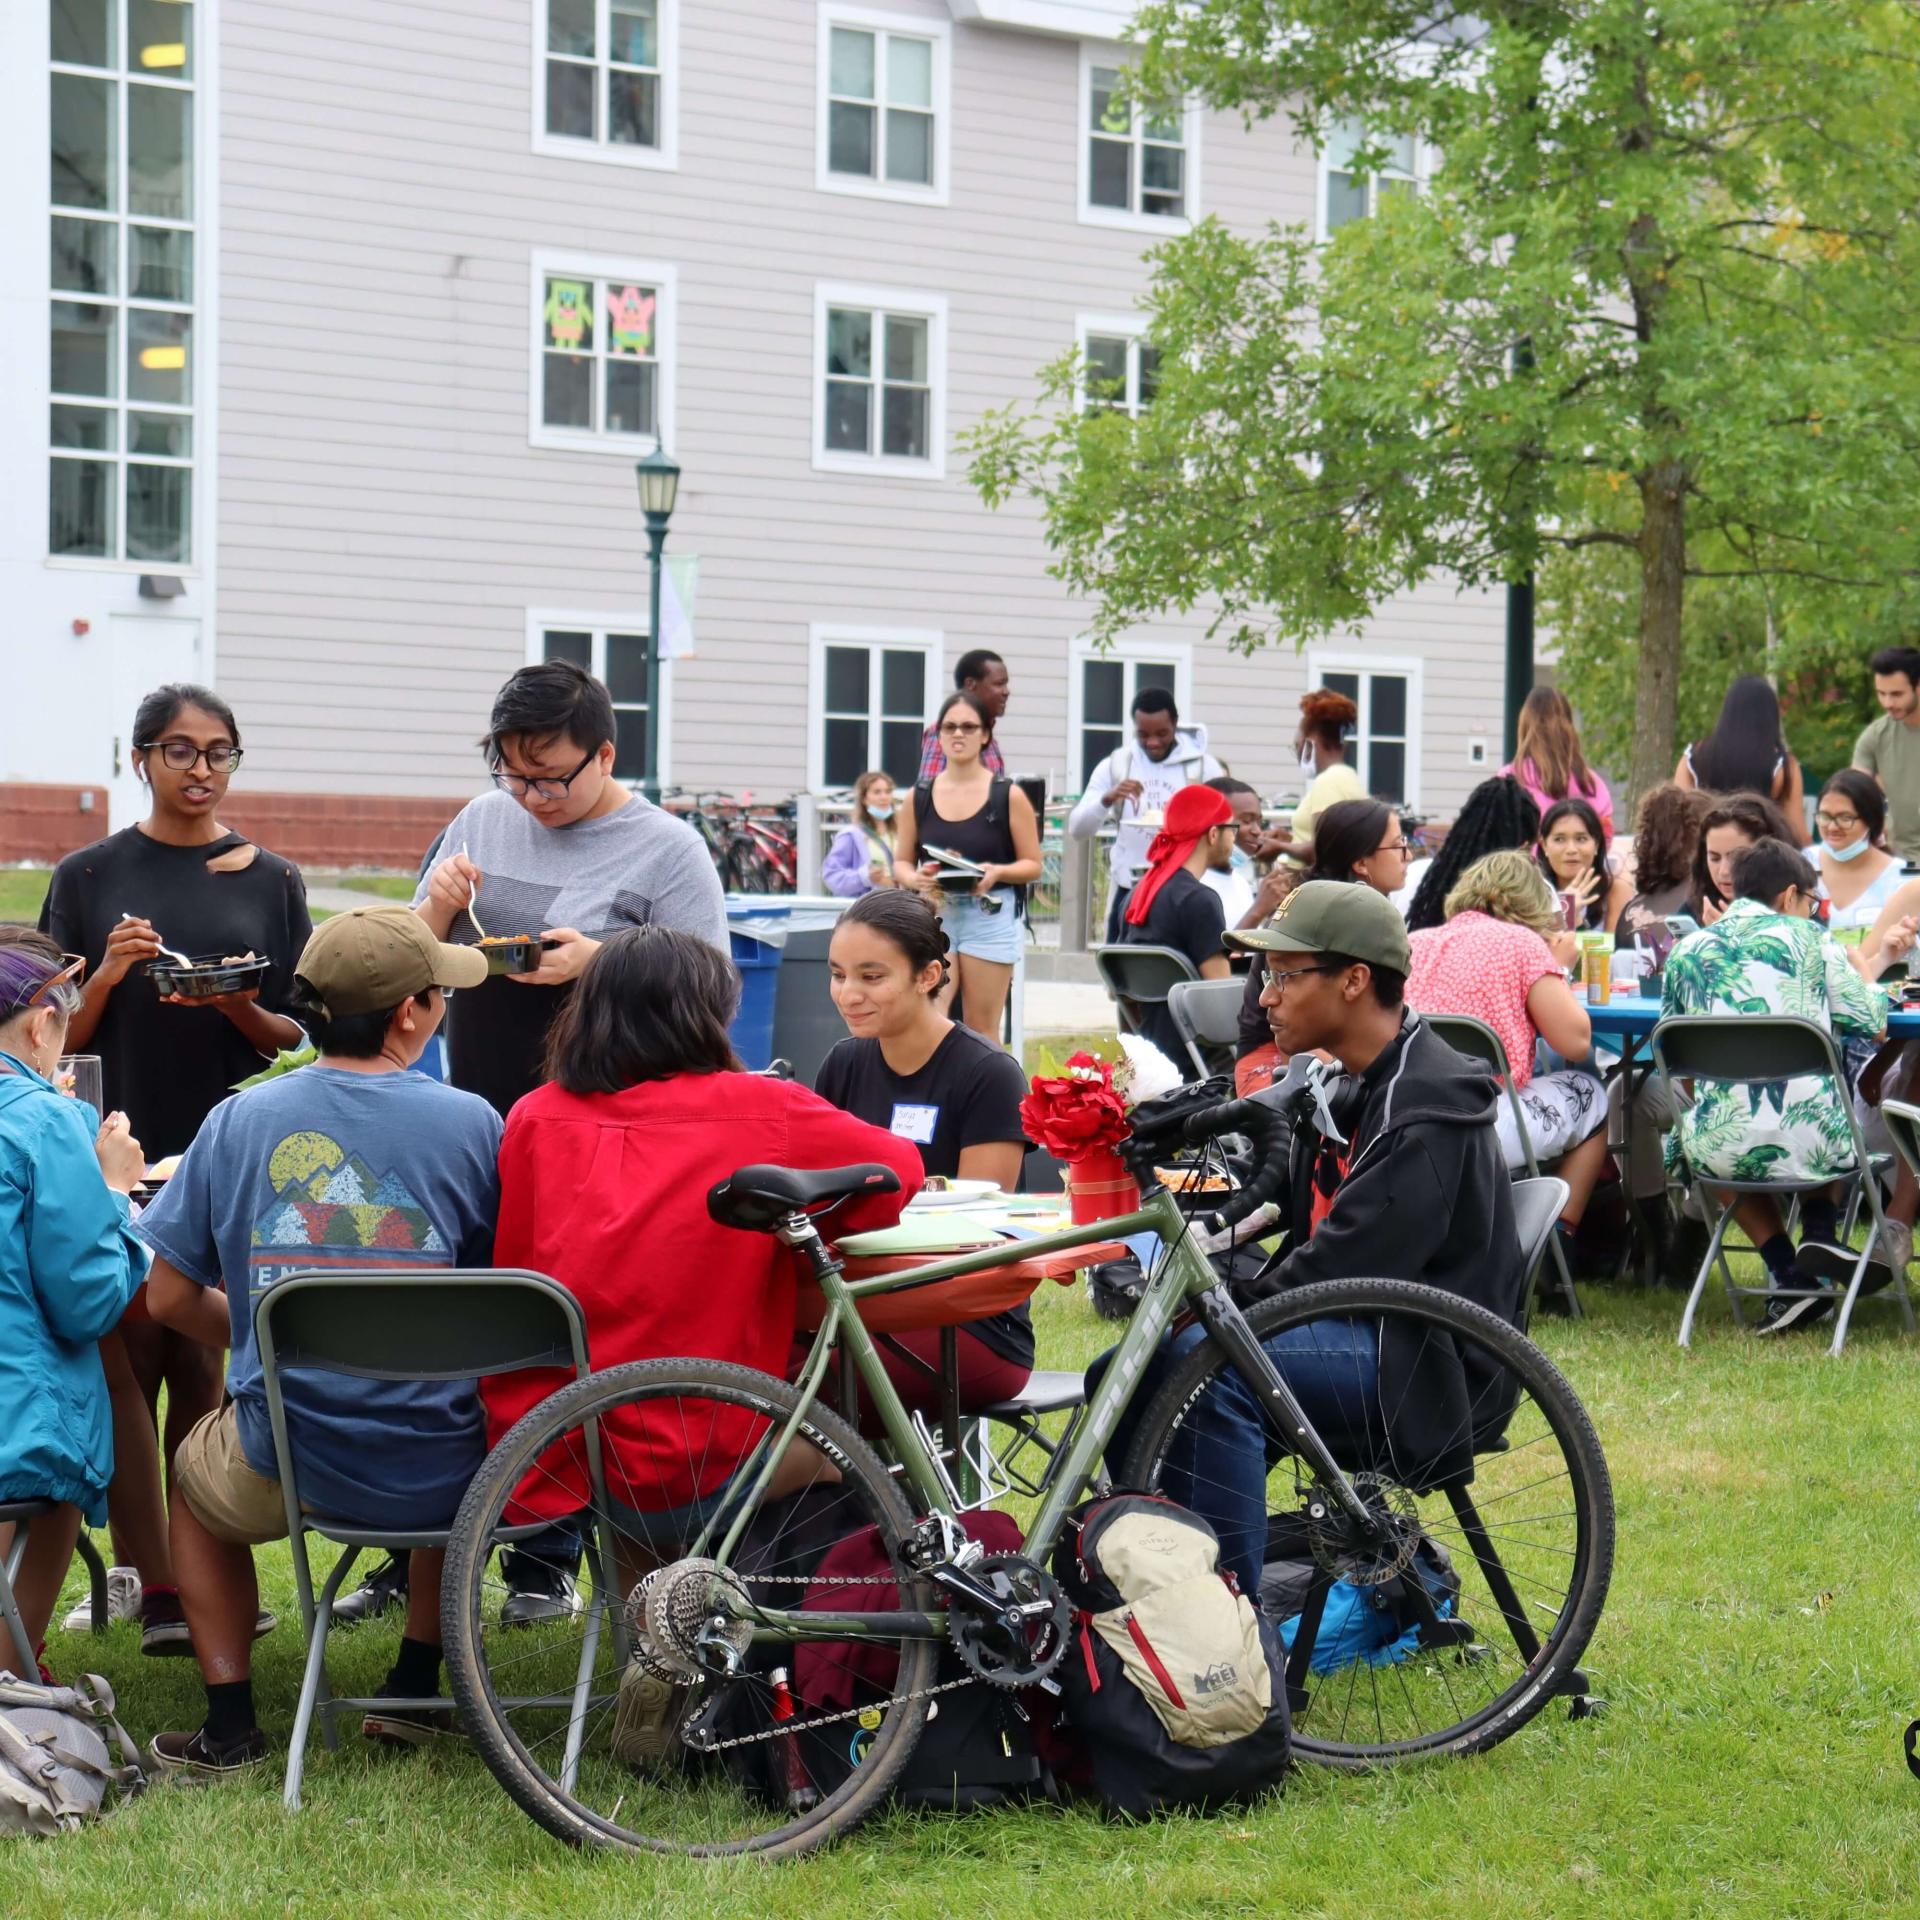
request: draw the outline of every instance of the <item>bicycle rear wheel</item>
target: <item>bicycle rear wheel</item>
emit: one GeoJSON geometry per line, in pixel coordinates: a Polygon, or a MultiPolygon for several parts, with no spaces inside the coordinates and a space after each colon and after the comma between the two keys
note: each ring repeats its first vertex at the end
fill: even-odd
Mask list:
{"type": "Polygon", "coordinates": [[[494,1447],[463,1500],[448,1549],[442,1603],[446,1664],[466,1731],[510,1797],[539,1824],[568,1842],[650,1852],[795,1857],[854,1827],[886,1794],[921,1733],[937,1659],[935,1642],[896,1635],[803,1642],[755,1631],[755,1609],[799,1609],[826,1596],[821,1557],[856,1535],[866,1538],[850,1585],[844,1544],[831,1563],[836,1605],[850,1611],[931,1610],[932,1588],[902,1558],[913,1516],[881,1461],[852,1428],[824,1407],[809,1408],[794,1438],[815,1450],[790,1461],[794,1490],[758,1500],[738,1548],[722,1567],[713,1560],[756,1472],[736,1464],[790,1416],[799,1396],[784,1381],[721,1362],[670,1360],[623,1365],[578,1382],[534,1407],[494,1447]],[[509,1626],[500,1619],[506,1584],[490,1562],[499,1529],[562,1513],[575,1517],[594,1591],[580,1614],[509,1626]],[[603,1462],[605,1500],[590,1495],[594,1452],[603,1462]],[[727,1675],[725,1641],[739,1670],[727,1675]]]}
{"type": "Polygon", "coordinates": [[[1301,1399],[1311,1422],[1387,1530],[1373,1541],[1329,1504],[1268,1425],[1261,1530],[1252,1509],[1259,1464],[1219,1437],[1223,1415],[1249,1437],[1254,1400],[1217,1345],[1202,1342],[1159,1391],[1143,1420],[1124,1474],[1128,1484],[1167,1492],[1220,1522],[1239,1515],[1242,1541],[1252,1526],[1256,1558],[1293,1554],[1294,1578],[1265,1580],[1267,1611],[1293,1618],[1289,1678],[1295,1692],[1295,1749],[1303,1760],[1349,1768],[1488,1749],[1527,1722],[1563,1687],[1594,1631],[1610,1581],[1615,1527],[1610,1479],[1595,1430],[1567,1381],[1537,1347],[1493,1314],[1454,1296],[1399,1280],[1345,1280],[1304,1287],[1253,1308],[1247,1319],[1301,1399]],[[1404,1417],[1412,1394],[1426,1395],[1423,1442],[1410,1448],[1404,1417]]]}

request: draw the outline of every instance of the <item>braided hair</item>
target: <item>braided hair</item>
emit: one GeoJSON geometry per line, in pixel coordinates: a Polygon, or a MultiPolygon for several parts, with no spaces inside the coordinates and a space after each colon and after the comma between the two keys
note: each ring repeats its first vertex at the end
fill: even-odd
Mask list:
{"type": "Polygon", "coordinates": [[[1531,846],[1539,830],[1539,807],[1512,776],[1498,775],[1484,781],[1470,793],[1438,853],[1431,861],[1414,896],[1407,917],[1410,932],[1443,924],[1447,897],[1464,871],[1487,853],[1531,846]]]}

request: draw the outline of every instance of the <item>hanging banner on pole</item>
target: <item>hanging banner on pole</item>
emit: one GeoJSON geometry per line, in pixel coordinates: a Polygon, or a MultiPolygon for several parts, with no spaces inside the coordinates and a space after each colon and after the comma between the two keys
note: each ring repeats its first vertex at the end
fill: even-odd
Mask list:
{"type": "Polygon", "coordinates": [[[694,609],[698,578],[699,558],[693,555],[675,555],[666,559],[663,571],[659,653],[662,661],[692,657],[695,651],[694,609]]]}

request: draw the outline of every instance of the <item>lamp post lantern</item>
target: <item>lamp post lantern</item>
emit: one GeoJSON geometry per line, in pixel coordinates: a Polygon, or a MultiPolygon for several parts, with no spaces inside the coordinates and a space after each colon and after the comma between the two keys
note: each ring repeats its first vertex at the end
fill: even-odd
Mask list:
{"type": "Polygon", "coordinates": [[[676,503],[681,469],[659,446],[636,464],[636,478],[650,545],[651,580],[650,585],[651,607],[646,663],[647,720],[642,785],[645,798],[657,804],[660,797],[660,688],[663,555],[668,525],[676,503]]]}

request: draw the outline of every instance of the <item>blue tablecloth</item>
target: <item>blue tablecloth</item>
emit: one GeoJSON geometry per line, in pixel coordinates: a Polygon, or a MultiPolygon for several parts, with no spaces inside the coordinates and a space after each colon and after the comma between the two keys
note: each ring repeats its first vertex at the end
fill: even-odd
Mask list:
{"type": "MultiPolygon", "coordinates": [[[[1645,1040],[1660,1017],[1660,1001],[1633,995],[1612,1000],[1604,1006],[1587,1007],[1595,1040],[1645,1040]]],[[[1897,1036],[1920,1035],[1920,1009],[1896,1007],[1889,1012],[1888,1027],[1890,1033],[1897,1036]]]]}

